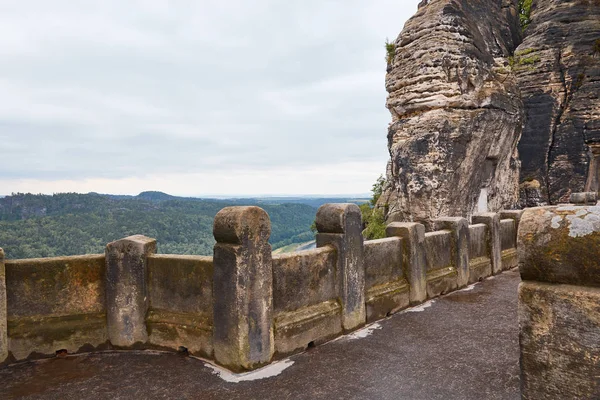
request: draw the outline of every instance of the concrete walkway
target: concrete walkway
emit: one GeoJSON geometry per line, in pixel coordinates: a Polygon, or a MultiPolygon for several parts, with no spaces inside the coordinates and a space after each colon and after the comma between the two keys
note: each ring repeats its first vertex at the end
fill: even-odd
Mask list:
{"type": "MultiPolygon", "coordinates": [[[[472,290],[458,292],[436,299],[430,307],[423,307],[421,312],[403,312],[372,326],[371,335],[366,331],[315,348],[303,354],[295,355],[279,375],[259,380],[227,383],[201,360],[171,354],[114,352],[82,355],[20,364],[0,369],[0,399],[178,399],[370,399],[519,399],[519,363],[517,305],[517,286],[520,281],[518,271],[510,271],[475,286],[472,290]]],[[[276,373],[281,363],[261,373],[276,373]]]]}

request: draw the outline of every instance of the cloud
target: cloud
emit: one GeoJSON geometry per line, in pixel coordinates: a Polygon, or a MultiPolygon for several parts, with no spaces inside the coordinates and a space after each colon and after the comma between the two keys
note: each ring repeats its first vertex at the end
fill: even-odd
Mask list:
{"type": "Polygon", "coordinates": [[[137,181],[129,190],[171,186],[175,194],[191,193],[183,186],[168,185],[169,181],[184,182],[195,175],[210,183],[192,193],[270,193],[367,192],[375,178],[384,171],[388,156],[386,134],[389,115],[385,107],[385,70],[383,41],[397,36],[405,20],[415,11],[418,0],[335,1],[331,0],[288,2],[271,0],[241,1],[116,1],[88,2],[25,0],[0,5],[0,77],[0,141],[3,151],[0,160],[0,180],[3,193],[29,188],[33,192],[77,190],[116,192],[123,190],[123,182],[137,181]],[[368,166],[368,177],[356,169],[354,184],[339,180],[338,171],[368,166]],[[271,189],[272,182],[281,181],[281,170],[291,174],[304,183],[271,189]],[[316,171],[314,184],[293,171],[316,171]]]}

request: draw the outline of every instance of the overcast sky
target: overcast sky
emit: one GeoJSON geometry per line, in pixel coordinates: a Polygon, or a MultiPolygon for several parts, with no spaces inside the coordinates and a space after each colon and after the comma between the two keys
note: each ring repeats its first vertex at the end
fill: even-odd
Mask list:
{"type": "Polygon", "coordinates": [[[0,0],[0,195],[15,192],[53,193],[69,191],[132,194],[145,190],[159,190],[178,195],[340,194],[365,193],[384,170],[388,158],[386,135],[390,116],[385,107],[385,38],[395,39],[407,19],[416,12],[418,0],[213,0],[178,1],[140,0],[0,0]]]}

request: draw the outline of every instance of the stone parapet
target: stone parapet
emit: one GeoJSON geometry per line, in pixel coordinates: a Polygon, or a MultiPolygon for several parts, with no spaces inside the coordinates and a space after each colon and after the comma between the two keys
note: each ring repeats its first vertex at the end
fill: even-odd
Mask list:
{"type": "Polygon", "coordinates": [[[527,209],[521,218],[518,241],[520,270],[522,281],[519,290],[519,312],[522,394],[524,399],[552,398],[571,399],[590,399],[600,397],[600,384],[595,377],[600,375],[600,270],[600,206],[558,206],[527,209]]]}
{"type": "MultiPolygon", "coordinates": [[[[47,357],[57,352],[73,353],[111,348],[172,350],[203,357],[236,372],[251,370],[278,359],[330,340],[413,305],[452,291],[490,275],[493,256],[488,237],[489,226],[500,220],[497,214],[487,215],[481,220],[489,224],[468,225],[463,218],[442,218],[434,222],[435,231],[426,233],[423,224],[394,222],[388,225],[385,239],[363,241],[360,209],[355,204],[326,204],[317,211],[317,249],[273,255],[269,241],[271,226],[268,214],[258,207],[227,207],[215,216],[213,233],[216,240],[213,257],[156,254],[156,240],[138,234],[108,244],[105,254],[21,260],[0,260],[0,362],[47,357]],[[482,262],[490,268],[477,267],[482,262]]],[[[514,231],[499,232],[502,244],[512,247],[514,231]]]]}

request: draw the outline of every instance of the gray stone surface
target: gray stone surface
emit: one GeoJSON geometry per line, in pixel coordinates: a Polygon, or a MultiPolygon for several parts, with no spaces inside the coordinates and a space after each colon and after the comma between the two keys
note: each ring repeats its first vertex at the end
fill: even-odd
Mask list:
{"type": "Polygon", "coordinates": [[[141,353],[123,353],[95,354],[19,364],[0,370],[1,397],[6,400],[58,399],[65,400],[87,398],[116,400],[127,399],[195,399],[212,400],[283,399],[428,400],[474,400],[519,399],[517,297],[518,273],[510,271],[478,285],[471,291],[456,292],[438,299],[422,312],[400,313],[380,322],[381,329],[375,329],[370,336],[358,340],[341,339],[292,357],[294,364],[277,376],[252,382],[229,383],[220,379],[201,361],[172,354],[153,355],[141,353]]]}
{"type": "Polygon", "coordinates": [[[427,297],[426,284],[426,274],[427,262],[425,252],[425,229],[424,225],[417,223],[411,223],[393,222],[386,227],[386,236],[391,237],[397,236],[402,238],[403,250],[403,263],[406,267],[405,271],[410,287],[410,304],[417,304],[425,301],[427,297]]]}
{"type": "Polygon", "coordinates": [[[543,282],[600,287],[600,206],[584,206],[564,205],[533,208],[526,210],[521,221],[518,242],[519,262],[522,279],[543,282]]]}
{"type": "Polygon", "coordinates": [[[6,284],[5,277],[6,279],[5,269],[5,265],[4,261],[5,255],[4,250],[0,247],[0,363],[4,362],[8,356],[8,347],[7,324],[7,307],[6,284]]]}
{"type": "Polygon", "coordinates": [[[468,221],[466,219],[458,217],[447,217],[434,220],[434,229],[438,230],[443,229],[451,230],[451,235],[452,247],[451,252],[452,265],[456,270],[458,275],[457,280],[457,284],[459,288],[466,286],[469,280],[469,259],[470,237],[470,233],[468,221]]]}
{"type": "Polygon", "coordinates": [[[130,347],[138,343],[145,343],[149,340],[145,321],[148,308],[148,296],[146,283],[147,269],[147,255],[156,253],[156,240],[140,235],[134,235],[108,244],[105,251],[106,269],[106,305],[108,337],[112,345],[120,347],[130,347]]]}
{"type": "Polygon", "coordinates": [[[500,215],[496,213],[482,213],[473,215],[472,220],[473,224],[485,224],[487,228],[486,240],[487,244],[489,257],[492,265],[492,273],[495,274],[502,272],[502,262],[501,239],[500,215]]]}
{"type": "Polygon", "coordinates": [[[409,286],[404,273],[402,239],[398,237],[391,237],[382,239],[367,241],[365,243],[366,304],[367,312],[367,321],[370,322],[381,319],[398,311],[408,306],[410,301],[409,294],[409,286]]]}
{"type": "Polygon", "coordinates": [[[572,193],[569,198],[570,203],[582,205],[595,205],[598,200],[598,192],[579,192],[577,193],[572,193]]]}
{"type": "Polygon", "coordinates": [[[522,389],[523,399],[600,399],[600,347],[600,288],[552,284],[530,281],[526,281],[521,284],[519,291],[519,310],[522,380],[522,389]]]}
{"type": "Polygon", "coordinates": [[[215,294],[213,304],[214,321],[213,342],[215,359],[218,363],[236,371],[252,369],[269,362],[274,352],[272,297],[272,250],[268,241],[271,231],[271,224],[268,214],[259,207],[227,207],[218,212],[214,221],[213,233],[217,242],[214,248],[214,282],[213,290],[215,294]]]}
{"type": "Polygon", "coordinates": [[[527,116],[522,136],[519,143],[519,154],[522,162],[521,177],[521,205],[529,207],[568,201],[571,192],[599,191],[598,181],[590,178],[597,177],[599,165],[594,160],[594,143],[600,143],[600,122],[598,118],[600,110],[600,52],[596,46],[600,37],[600,4],[594,0],[544,0],[534,2],[531,15],[531,23],[524,33],[525,39],[517,48],[513,61],[513,69],[517,77],[527,116]]]}
{"type": "Polygon", "coordinates": [[[318,232],[316,236],[317,248],[330,245],[336,248],[338,259],[337,274],[338,290],[342,305],[342,325],[345,331],[350,331],[366,323],[364,249],[362,230],[362,218],[360,208],[355,204],[349,203],[347,204],[326,204],[320,207],[316,216],[316,224],[318,232]]]}

